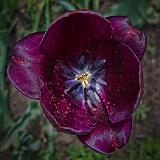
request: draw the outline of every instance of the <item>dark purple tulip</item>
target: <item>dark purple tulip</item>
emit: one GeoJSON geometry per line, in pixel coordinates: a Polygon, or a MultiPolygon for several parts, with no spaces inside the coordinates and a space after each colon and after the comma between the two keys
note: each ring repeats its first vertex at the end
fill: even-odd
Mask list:
{"type": "Polygon", "coordinates": [[[31,98],[39,100],[46,116],[58,131],[67,132],[78,135],[79,139],[85,144],[91,148],[102,153],[109,153],[121,148],[129,141],[132,125],[132,115],[140,102],[143,90],[142,68],[140,62],[144,54],[146,46],[146,39],[145,34],[136,29],[128,18],[123,16],[117,16],[105,18],[99,14],[91,11],[81,11],[80,10],[65,13],[52,23],[46,32],[34,33],[24,38],[18,42],[13,50],[13,55],[12,60],[8,68],[8,76],[15,86],[25,95],[31,98]]]}

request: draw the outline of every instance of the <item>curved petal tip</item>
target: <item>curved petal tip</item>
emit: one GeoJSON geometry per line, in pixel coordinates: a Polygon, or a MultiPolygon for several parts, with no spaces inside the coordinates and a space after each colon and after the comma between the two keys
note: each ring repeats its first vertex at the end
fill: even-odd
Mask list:
{"type": "Polygon", "coordinates": [[[18,41],[13,50],[13,56],[11,62],[8,67],[7,69],[7,73],[9,78],[15,86],[18,89],[25,95],[31,98],[35,99],[39,99],[39,92],[42,85],[42,83],[39,77],[40,77],[39,65],[42,55],[40,55],[39,48],[39,44],[42,39],[44,32],[37,32],[23,38],[22,40],[18,41]]]}

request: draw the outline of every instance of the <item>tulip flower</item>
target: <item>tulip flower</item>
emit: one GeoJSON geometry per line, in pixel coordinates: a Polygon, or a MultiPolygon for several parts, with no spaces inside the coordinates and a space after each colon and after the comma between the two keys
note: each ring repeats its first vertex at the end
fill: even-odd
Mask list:
{"type": "Polygon", "coordinates": [[[134,27],[128,17],[124,16],[115,16],[106,18],[95,12],[87,10],[74,10],[76,11],[66,12],[54,21],[45,32],[39,32],[33,33],[18,41],[13,50],[13,54],[11,62],[8,67],[8,76],[17,89],[25,95],[33,99],[39,100],[43,110],[47,118],[59,132],[65,132],[77,135],[80,140],[86,145],[94,150],[103,153],[110,153],[125,146],[128,142],[130,137],[132,126],[132,116],[140,103],[143,91],[143,75],[141,62],[146,48],[146,38],[145,34],[134,27]]]}

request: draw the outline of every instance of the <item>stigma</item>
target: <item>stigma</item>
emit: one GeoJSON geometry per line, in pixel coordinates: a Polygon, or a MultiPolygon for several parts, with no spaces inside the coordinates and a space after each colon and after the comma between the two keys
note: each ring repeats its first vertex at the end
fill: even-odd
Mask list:
{"type": "Polygon", "coordinates": [[[75,76],[75,80],[81,83],[84,88],[86,88],[90,86],[90,84],[91,74],[89,72],[85,72],[80,74],[79,74],[75,76]]]}

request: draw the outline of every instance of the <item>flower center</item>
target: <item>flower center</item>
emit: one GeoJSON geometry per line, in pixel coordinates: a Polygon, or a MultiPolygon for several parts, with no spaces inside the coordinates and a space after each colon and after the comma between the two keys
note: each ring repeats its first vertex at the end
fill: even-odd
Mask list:
{"type": "Polygon", "coordinates": [[[75,80],[81,83],[84,88],[88,87],[89,86],[89,82],[91,77],[91,74],[88,72],[84,72],[86,73],[82,73],[75,76],[75,80]]]}
{"type": "Polygon", "coordinates": [[[103,91],[103,87],[108,84],[105,81],[105,68],[104,66],[106,61],[103,59],[92,59],[90,60],[86,59],[84,55],[82,55],[79,59],[77,63],[72,66],[62,66],[62,72],[63,74],[66,78],[65,84],[65,88],[64,93],[71,97],[72,98],[77,100],[82,103],[85,103],[85,105],[88,111],[91,113],[91,109],[92,107],[97,108],[100,102],[104,104],[102,99],[101,96],[103,91]]]}

